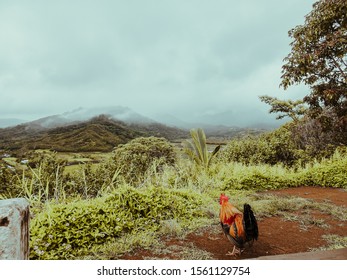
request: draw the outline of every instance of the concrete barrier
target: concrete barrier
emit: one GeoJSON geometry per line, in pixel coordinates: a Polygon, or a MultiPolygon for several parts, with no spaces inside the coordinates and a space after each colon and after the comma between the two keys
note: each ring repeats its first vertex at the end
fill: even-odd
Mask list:
{"type": "Polygon", "coordinates": [[[24,260],[29,258],[29,203],[23,198],[18,198],[16,199],[0,200],[0,260],[24,260]]]}

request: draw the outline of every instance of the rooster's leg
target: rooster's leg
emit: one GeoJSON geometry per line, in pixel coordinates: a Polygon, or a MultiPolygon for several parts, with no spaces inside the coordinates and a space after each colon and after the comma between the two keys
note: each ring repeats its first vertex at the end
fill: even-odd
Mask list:
{"type": "Polygon", "coordinates": [[[233,248],[233,251],[231,252],[229,252],[225,255],[232,256],[236,256],[241,255],[241,254],[243,250],[240,250],[242,249],[236,247],[235,245],[233,248]]]}

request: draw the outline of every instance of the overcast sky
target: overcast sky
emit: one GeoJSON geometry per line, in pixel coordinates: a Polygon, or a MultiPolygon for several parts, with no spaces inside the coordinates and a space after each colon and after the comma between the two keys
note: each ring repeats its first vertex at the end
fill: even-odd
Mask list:
{"type": "Polygon", "coordinates": [[[38,0],[26,1],[0,0],[0,118],[12,117],[30,119],[61,113],[81,107],[120,105],[127,106],[140,113],[150,116],[166,113],[185,119],[205,114],[259,110],[266,112],[270,107],[260,102],[258,96],[265,94],[285,99],[294,99],[302,97],[309,91],[304,87],[295,87],[287,91],[279,88],[282,60],[290,52],[288,30],[304,22],[304,17],[312,8],[313,0],[236,0],[99,0],[95,1],[81,0],[58,1],[38,0]]]}

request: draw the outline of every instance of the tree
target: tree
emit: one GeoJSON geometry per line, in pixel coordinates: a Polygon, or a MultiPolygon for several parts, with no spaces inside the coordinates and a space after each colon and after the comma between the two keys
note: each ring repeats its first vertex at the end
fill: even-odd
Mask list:
{"type": "Polygon", "coordinates": [[[305,18],[305,23],[296,27],[289,31],[289,36],[294,39],[291,43],[291,51],[288,56],[284,59],[285,63],[282,67],[281,86],[285,89],[294,84],[303,83],[310,86],[312,92],[303,99],[309,106],[308,115],[319,120],[321,117],[323,126],[327,115],[334,116],[336,119],[329,120],[328,123],[333,122],[337,125],[333,126],[340,133],[346,135],[347,129],[347,0],[320,0],[313,5],[313,9],[305,18]]]}
{"type": "Polygon", "coordinates": [[[193,140],[187,140],[183,143],[184,145],[184,150],[187,155],[200,166],[201,166],[207,169],[210,165],[211,161],[213,157],[220,149],[220,145],[217,146],[212,153],[208,152],[206,141],[206,136],[204,132],[201,128],[197,128],[199,129],[192,129],[190,132],[192,139],[193,140]]]}
{"type": "Polygon", "coordinates": [[[271,106],[269,113],[281,113],[275,118],[277,119],[281,119],[285,117],[289,117],[294,121],[298,121],[299,117],[300,116],[304,115],[306,111],[306,107],[304,105],[304,101],[302,100],[295,100],[297,101],[288,100],[286,101],[277,99],[277,98],[265,95],[259,97],[261,101],[271,106]]]}

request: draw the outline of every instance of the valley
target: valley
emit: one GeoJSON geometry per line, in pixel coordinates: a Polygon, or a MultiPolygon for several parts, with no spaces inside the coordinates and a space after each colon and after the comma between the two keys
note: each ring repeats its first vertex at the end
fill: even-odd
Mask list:
{"type": "MultiPolygon", "coordinates": [[[[3,153],[10,152],[20,156],[32,150],[49,150],[59,152],[72,152],[76,153],[85,152],[111,152],[114,148],[120,144],[124,144],[138,137],[147,137],[151,136],[162,137],[172,142],[176,142],[181,143],[183,139],[189,138],[189,129],[166,125],[155,121],[128,110],[116,108],[112,113],[111,110],[99,111],[105,114],[95,115],[88,111],[78,112],[67,114],[49,116],[33,121],[0,129],[0,149],[3,153]]],[[[239,138],[249,134],[259,134],[267,130],[259,128],[249,128],[231,127],[219,125],[202,125],[208,138],[208,141],[214,143],[224,143],[233,138],[239,138]]]]}

